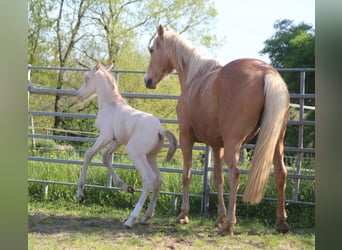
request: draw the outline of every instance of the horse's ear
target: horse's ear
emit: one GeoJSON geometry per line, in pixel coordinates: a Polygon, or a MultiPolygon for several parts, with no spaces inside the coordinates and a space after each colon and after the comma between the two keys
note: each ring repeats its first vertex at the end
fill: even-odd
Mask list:
{"type": "Polygon", "coordinates": [[[106,70],[109,71],[114,67],[114,64],[113,63],[111,64],[107,66],[106,65],[106,70]]]}
{"type": "Polygon", "coordinates": [[[164,33],[164,29],[163,25],[160,24],[157,30],[158,36],[162,38],[164,33]]]}

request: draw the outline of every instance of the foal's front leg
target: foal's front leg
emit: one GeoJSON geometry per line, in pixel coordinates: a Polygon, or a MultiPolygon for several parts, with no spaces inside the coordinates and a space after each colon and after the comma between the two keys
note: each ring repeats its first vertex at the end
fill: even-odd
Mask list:
{"type": "Polygon", "coordinates": [[[110,141],[100,134],[100,135],[97,139],[94,145],[87,151],[85,155],[83,168],[82,168],[80,177],[79,178],[78,183],[77,198],[80,203],[84,201],[84,189],[85,181],[89,164],[94,155],[102,148],[107,144],[110,143],[108,142],[110,141]]]}

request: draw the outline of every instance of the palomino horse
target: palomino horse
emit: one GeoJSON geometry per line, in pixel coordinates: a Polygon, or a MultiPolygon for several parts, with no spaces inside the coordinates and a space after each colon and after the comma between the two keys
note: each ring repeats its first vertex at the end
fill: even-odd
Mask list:
{"type": "Polygon", "coordinates": [[[236,201],[240,171],[238,166],[240,147],[258,134],[258,138],[251,165],[247,184],[243,197],[244,202],[259,203],[263,197],[273,159],[274,165],[274,173],[278,194],[278,200],[276,230],[285,234],[289,229],[284,201],[287,172],[283,160],[284,148],[283,144],[288,116],[289,102],[289,94],[285,83],[277,71],[270,65],[262,61],[254,59],[239,59],[222,66],[215,60],[203,57],[194,46],[178,34],[160,25],[157,29],[157,34],[150,49],[151,58],[144,78],[147,88],[154,89],[163,78],[174,70],[177,71],[181,87],[181,95],[176,108],[179,124],[181,149],[183,154],[184,168],[182,180],[183,188],[183,197],[180,214],[176,220],[181,223],[189,223],[189,186],[191,178],[192,148],[194,142],[204,142],[212,147],[214,163],[214,180],[218,195],[218,217],[215,225],[221,228],[219,233],[233,235],[233,227],[236,222],[236,201]],[[224,190],[223,161],[229,166],[229,179],[230,197],[227,211],[224,202],[223,194],[224,190]]]}
{"type": "Polygon", "coordinates": [[[110,162],[110,156],[122,145],[126,145],[127,153],[142,177],[143,185],[143,189],[139,199],[129,218],[123,225],[131,227],[139,215],[149,193],[152,188],[152,196],[147,210],[140,222],[144,223],[152,217],[157,198],[162,184],[162,177],[158,168],[156,158],[157,154],[163,145],[164,140],[164,136],[169,140],[170,144],[167,155],[166,161],[171,160],[175,152],[177,144],[176,138],[170,131],[164,130],[159,121],[155,116],[135,109],[128,105],[119,93],[116,83],[113,77],[109,72],[112,66],[106,68],[98,63],[92,70],[86,73],[84,83],[76,94],[79,100],[83,101],[95,93],[98,99],[98,112],[96,120],[96,125],[100,132],[99,136],[93,146],[85,153],[84,164],[78,183],[77,197],[79,202],[83,202],[84,198],[84,192],[83,192],[88,165],[95,154],[101,149],[108,144],[110,144],[103,154],[103,162],[107,167],[114,180],[114,184],[124,190],[132,193],[135,191],[119,178],[116,173],[110,162]]]}

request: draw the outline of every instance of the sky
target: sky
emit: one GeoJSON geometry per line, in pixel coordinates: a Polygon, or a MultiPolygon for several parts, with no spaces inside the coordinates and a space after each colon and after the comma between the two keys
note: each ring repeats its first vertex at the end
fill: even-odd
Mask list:
{"type": "Polygon", "coordinates": [[[200,50],[207,56],[213,57],[223,64],[238,58],[248,57],[251,58],[257,58],[269,62],[270,61],[267,55],[262,56],[258,53],[264,48],[264,41],[270,38],[275,32],[273,26],[276,20],[288,19],[294,21],[295,25],[304,22],[315,27],[315,0],[213,0],[218,13],[216,20],[217,25],[215,34],[224,41],[221,48],[211,52],[200,50]]]}

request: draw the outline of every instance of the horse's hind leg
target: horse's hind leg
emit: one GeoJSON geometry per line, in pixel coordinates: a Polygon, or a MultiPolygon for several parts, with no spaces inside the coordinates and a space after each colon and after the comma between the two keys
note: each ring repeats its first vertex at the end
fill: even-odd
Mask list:
{"type": "Polygon", "coordinates": [[[278,195],[277,210],[277,214],[276,231],[283,233],[287,233],[289,230],[289,226],[286,221],[287,219],[287,214],[285,208],[285,197],[286,181],[287,171],[283,161],[284,155],[284,148],[283,141],[285,133],[285,129],[284,129],[281,134],[278,142],[275,149],[274,158],[274,174],[275,182],[277,187],[278,195]]]}
{"type": "Polygon", "coordinates": [[[113,153],[117,150],[120,145],[115,141],[112,141],[109,145],[106,151],[103,153],[102,158],[104,164],[108,169],[109,172],[113,178],[114,184],[116,186],[121,188],[121,189],[131,193],[135,192],[134,191],[134,189],[130,186],[129,186],[123,181],[120,178],[116,173],[110,161],[112,153],[113,153]]]}
{"type": "Polygon", "coordinates": [[[230,195],[229,199],[227,215],[226,219],[220,230],[221,235],[233,235],[233,227],[236,223],[236,203],[237,193],[239,185],[240,170],[237,164],[238,164],[240,148],[239,144],[235,144],[225,145],[224,150],[224,157],[229,168],[228,178],[229,184],[229,191],[230,195]]]}
{"type": "Polygon", "coordinates": [[[156,156],[157,155],[152,155],[147,157],[148,161],[154,173],[155,173],[156,179],[153,184],[153,187],[151,199],[149,205],[145,214],[141,220],[141,223],[146,223],[149,219],[153,217],[153,214],[157,199],[158,194],[159,194],[162,183],[162,177],[159,169],[157,165],[156,156]]]}

